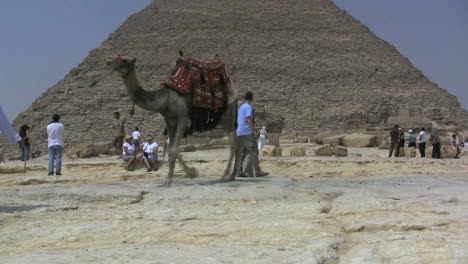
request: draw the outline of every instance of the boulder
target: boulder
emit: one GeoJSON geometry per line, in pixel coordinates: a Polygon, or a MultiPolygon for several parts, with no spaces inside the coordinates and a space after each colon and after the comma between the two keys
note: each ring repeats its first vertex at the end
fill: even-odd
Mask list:
{"type": "Polygon", "coordinates": [[[333,147],[343,145],[343,140],[346,135],[336,135],[338,136],[327,137],[322,139],[323,144],[328,144],[333,147]]]}
{"type": "Polygon", "coordinates": [[[333,154],[332,147],[331,149],[330,145],[326,145],[319,147],[313,150],[317,156],[332,156],[333,154]]]}
{"type": "Polygon", "coordinates": [[[337,157],[347,157],[348,155],[348,151],[346,147],[338,146],[337,147],[333,147],[332,150],[332,154],[337,157]]]}
{"type": "Polygon", "coordinates": [[[371,135],[355,133],[355,134],[348,135],[344,137],[343,141],[343,145],[346,147],[372,147],[377,146],[377,138],[375,135],[371,135]]]}
{"type": "Polygon", "coordinates": [[[400,149],[400,157],[416,157],[417,153],[415,148],[411,147],[412,148],[404,148],[400,149]]]}
{"type": "Polygon", "coordinates": [[[324,144],[323,139],[326,138],[330,137],[331,135],[331,133],[329,132],[321,132],[317,134],[314,138],[314,142],[317,144],[324,144]]]}
{"type": "Polygon", "coordinates": [[[180,149],[181,152],[194,152],[196,151],[196,147],[193,145],[184,145],[186,146],[182,146],[180,149]]]}
{"type": "Polygon", "coordinates": [[[290,156],[306,156],[306,153],[305,148],[301,147],[295,147],[297,148],[292,148],[290,151],[290,156]]]}
{"type": "Polygon", "coordinates": [[[389,138],[385,139],[387,140],[383,140],[379,146],[379,149],[389,149],[390,147],[391,139],[389,138]]]}
{"type": "Polygon", "coordinates": [[[92,144],[78,144],[70,148],[65,151],[65,155],[69,158],[73,158],[77,157],[84,158],[88,158],[97,156],[100,154],[112,154],[108,143],[94,143],[92,144]]]}
{"type": "Polygon", "coordinates": [[[458,151],[456,147],[455,146],[443,145],[441,148],[441,153],[443,158],[455,158],[457,157],[457,153],[458,151]]]}
{"type": "Polygon", "coordinates": [[[262,153],[263,156],[282,156],[282,148],[274,146],[273,146],[268,145],[264,147],[262,153]]]}

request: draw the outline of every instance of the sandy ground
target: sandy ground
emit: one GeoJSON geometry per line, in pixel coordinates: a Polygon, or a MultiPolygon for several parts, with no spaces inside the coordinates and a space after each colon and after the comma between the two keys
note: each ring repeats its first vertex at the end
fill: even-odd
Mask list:
{"type": "MultiPolygon", "coordinates": [[[[64,161],[63,176],[47,176],[47,159],[41,158],[31,161],[26,172],[20,172],[23,164],[15,160],[0,166],[0,223],[0,263],[323,263],[399,263],[468,263],[468,158],[439,160],[415,158],[386,158],[387,151],[374,148],[350,149],[350,156],[345,158],[306,156],[302,157],[262,157],[261,166],[272,174],[268,177],[240,179],[234,182],[218,181],[226,164],[227,150],[211,150],[183,153],[192,166],[199,168],[200,178],[186,179],[179,167],[173,187],[160,187],[167,173],[167,163],[157,172],[146,173],[144,169],[128,172],[123,170],[123,164],[116,156],[64,161]]],[[[312,146],[304,145],[311,154],[312,146]]]]}

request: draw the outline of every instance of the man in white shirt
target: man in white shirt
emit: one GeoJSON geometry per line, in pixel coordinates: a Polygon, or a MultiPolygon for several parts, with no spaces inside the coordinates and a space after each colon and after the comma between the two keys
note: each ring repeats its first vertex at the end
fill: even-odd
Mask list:
{"type": "Polygon", "coordinates": [[[58,114],[53,114],[53,122],[47,126],[48,142],[48,147],[49,165],[48,169],[49,171],[48,175],[51,176],[54,174],[54,158],[56,161],[56,168],[55,172],[57,176],[61,176],[61,168],[63,149],[63,142],[64,124],[59,123],[60,117],[58,114]]]}
{"type": "Polygon", "coordinates": [[[423,127],[422,126],[421,131],[418,137],[418,141],[420,153],[421,157],[425,157],[426,138],[425,128],[423,127]]]}
{"type": "Polygon", "coordinates": [[[135,148],[135,152],[139,152],[138,151],[140,147],[140,144],[139,144],[141,133],[140,135],[139,128],[137,127],[135,127],[135,130],[132,134],[133,139],[132,143],[134,144],[135,148]]]}

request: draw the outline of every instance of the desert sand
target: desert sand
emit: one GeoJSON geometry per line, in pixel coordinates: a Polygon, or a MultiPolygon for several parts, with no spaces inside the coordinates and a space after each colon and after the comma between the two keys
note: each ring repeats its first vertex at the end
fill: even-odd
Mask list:
{"type": "MultiPolygon", "coordinates": [[[[387,158],[387,151],[374,148],[351,148],[347,158],[313,156],[313,145],[303,144],[307,149],[307,157],[261,157],[261,165],[271,176],[259,178],[243,178],[233,182],[219,182],[228,154],[226,149],[208,150],[184,153],[184,157],[199,170],[200,178],[186,179],[178,166],[172,188],[160,187],[167,174],[167,163],[157,172],[148,173],[143,169],[127,172],[117,156],[106,156],[87,159],[64,160],[63,176],[47,176],[47,157],[41,157],[28,162],[26,172],[22,171],[24,164],[18,161],[11,161],[0,165],[0,263],[323,263],[399,263],[468,263],[468,158],[435,160],[428,158],[387,158]]],[[[283,154],[289,153],[288,148],[296,145],[284,146],[283,154]]]]}

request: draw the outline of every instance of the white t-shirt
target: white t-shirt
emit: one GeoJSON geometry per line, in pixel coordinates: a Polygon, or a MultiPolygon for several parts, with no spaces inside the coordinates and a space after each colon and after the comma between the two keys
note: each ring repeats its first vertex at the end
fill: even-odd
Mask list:
{"type": "Polygon", "coordinates": [[[132,144],[128,144],[130,143],[126,142],[123,144],[123,153],[121,154],[126,155],[128,154],[125,153],[125,149],[124,148],[127,147],[128,152],[131,156],[134,153],[135,149],[134,145],[132,144]]]}
{"type": "Polygon", "coordinates": [[[426,135],[425,131],[421,131],[418,138],[418,143],[422,143],[426,142],[426,135]]]}
{"type": "Polygon", "coordinates": [[[134,131],[132,134],[132,136],[134,140],[138,140],[140,136],[140,132],[138,131],[134,131]]]}
{"type": "Polygon", "coordinates": [[[159,145],[155,142],[154,142],[151,144],[145,143],[143,147],[143,151],[147,153],[153,153],[155,151],[158,146],[159,145]]]}
{"type": "Polygon", "coordinates": [[[48,142],[48,147],[58,145],[63,147],[63,141],[64,125],[60,123],[52,123],[47,126],[48,142]]]}

